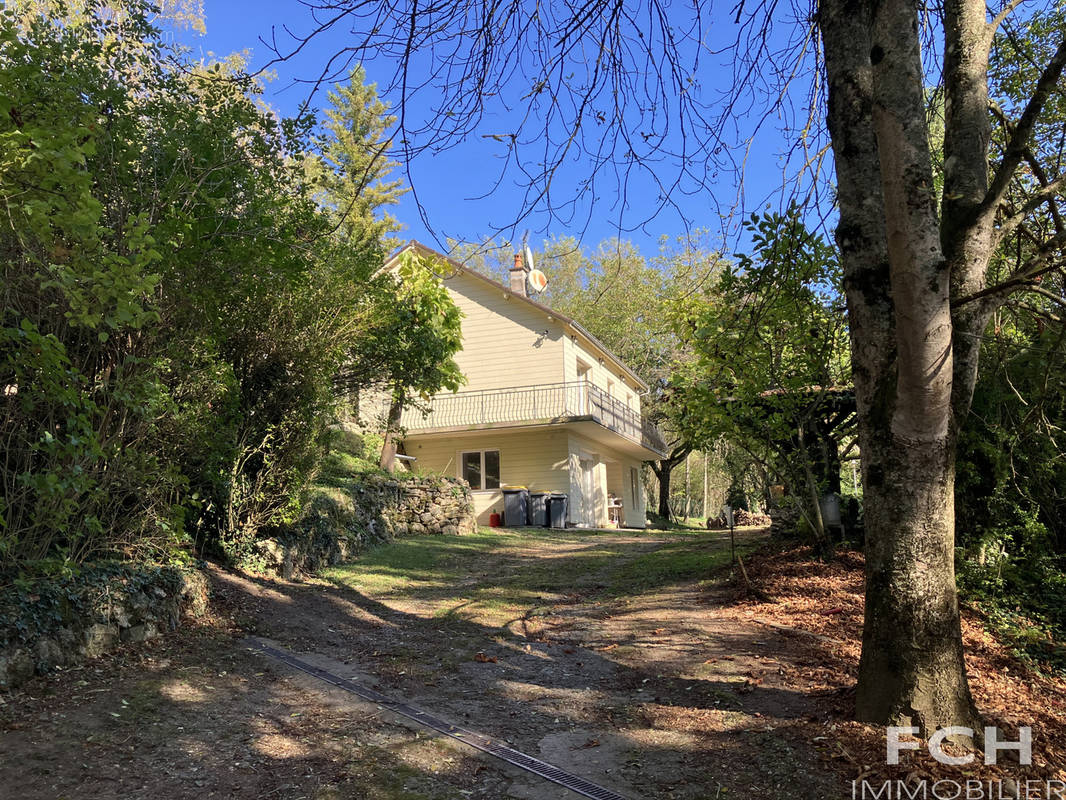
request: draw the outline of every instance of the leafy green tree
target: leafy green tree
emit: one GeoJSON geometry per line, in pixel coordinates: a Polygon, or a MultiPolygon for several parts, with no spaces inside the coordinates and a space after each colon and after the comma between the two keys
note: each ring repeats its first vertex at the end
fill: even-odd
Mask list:
{"type": "MultiPolygon", "coordinates": [[[[159,10],[137,0],[104,3],[26,4],[0,11],[0,190],[7,212],[0,234],[4,299],[0,330],[0,436],[5,441],[0,517],[0,565],[7,567],[47,556],[76,560],[96,556],[167,558],[194,533],[200,548],[240,560],[250,554],[259,530],[294,517],[322,456],[340,370],[376,334],[386,362],[426,380],[408,354],[452,323],[435,290],[414,279],[410,289],[399,289],[373,277],[384,257],[382,238],[394,223],[378,214],[398,191],[385,177],[388,165],[374,160],[386,122],[369,86],[340,88],[330,127],[337,140],[312,137],[313,119],[279,119],[260,99],[261,88],[244,73],[240,57],[199,65],[164,43],[153,23],[159,10]],[[402,339],[380,338],[381,310],[393,315],[398,290],[406,301],[402,339]],[[349,214],[324,201],[327,189],[350,204],[349,214]],[[368,184],[343,171],[360,168],[375,176],[368,184]]],[[[425,356],[450,379],[439,349],[425,356]]]]}
{"type": "Polygon", "coordinates": [[[1003,309],[982,349],[983,370],[974,392],[973,409],[960,433],[956,503],[959,526],[959,569],[964,587],[971,595],[1008,609],[1021,608],[1056,627],[1060,636],[1066,629],[1066,571],[1061,566],[1066,547],[1066,467],[1063,456],[1066,445],[1062,432],[1066,424],[1066,335],[1056,312],[1046,308],[1003,309]]]}
{"type": "Polygon", "coordinates": [[[456,391],[466,382],[453,356],[462,348],[461,313],[438,276],[444,271],[430,259],[409,249],[401,255],[400,264],[393,275],[383,276],[391,290],[371,336],[382,346],[377,351],[384,354],[382,375],[390,382],[390,406],[386,423],[380,466],[392,472],[396,451],[396,435],[404,406],[417,405],[443,390],[456,391]]]}
{"type": "Polygon", "coordinates": [[[749,454],[777,481],[789,486],[812,530],[825,541],[818,498],[826,491],[840,491],[841,442],[853,417],[849,380],[848,340],[839,304],[840,271],[834,248],[804,227],[797,208],[783,214],[754,215],[745,224],[752,237],[754,256],[743,255],[701,294],[693,294],[675,308],[673,318],[677,334],[691,349],[692,357],[678,366],[674,381],[683,411],[678,417],[688,440],[707,443],[723,436],[749,454]]]}
{"type": "Polygon", "coordinates": [[[387,157],[391,144],[386,132],[395,120],[376,94],[375,87],[365,83],[365,73],[360,66],[350,73],[349,82],[328,94],[331,106],[325,113],[325,135],[318,140],[319,157],[309,159],[309,171],[317,187],[316,197],[335,223],[331,237],[349,253],[368,253],[373,268],[361,277],[361,292],[348,297],[362,325],[362,334],[352,348],[347,351],[335,384],[347,393],[384,388],[391,399],[380,465],[391,472],[395,455],[395,436],[403,407],[444,389],[456,391],[464,380],[453,357],[461,346],[460,313],[428,262],[419,254],[406,252],[397,271],[380,273],[384,247],[397,244],[388,236],[400,226],[383,208],[395,204],[403,193],[402,180],[388,178],[396,164],[387,157]]]}
{"type": "Polygon", "coordinates": [[[117,219],[107,201],[114,187],[96,182],[96,168],[103,160],[130,158],[129,126],[116,120],[129,105],[128,92],[116,75],[146,69],[146,54],[116,49],[104,60],[104,40],[132,30],[147,32],[147,19],[136,14],[122,24],[104,19],[60,28],[42,17],[23,19],[6,7],[0,17],[0,94],[5,111],[0,122],[0,189],[7,211],[2,233],[4,298],[0,358],[0,382],[3,386],[4,490],[1,556],[7,561],[40,558],[59,548],[66,557],[79,557],[129,513],[151,516],[160,529],[172,525],[175,517],[163,498],[178,478],[158,466],[148,452],[133,458],[123,446],[152,434],[154,407],[164,399],[149,365],[126,357],[134,340],[159,317],[151,302],[160,282],[158,241],[145,214],[130,212],[117,219]],[[137,498],[123,492],[131,469],[145,469],[150,476],[137,498]]]}

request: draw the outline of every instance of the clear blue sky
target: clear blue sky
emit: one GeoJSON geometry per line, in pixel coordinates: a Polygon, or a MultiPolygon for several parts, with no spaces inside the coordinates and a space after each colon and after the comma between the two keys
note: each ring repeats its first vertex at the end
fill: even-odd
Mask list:
{"type": "MultiPolygon", "coordinates": [[[[522,190],[513,171],[487,197],[476,200],[492,189],[500,173],[501,157],[507,148],[485,135],[506,129],[503,116],[489,117],[475,135],[446,152],[420,156],[410,164],[411,179],[430,227],[422,221],[413,195],[409,193],[393,212],[406,227],[399,236],[418,239],[432,246],[442,246],[446,237],[472,241],[513,223],[522,205],[522,190]]],[[[260,38],[270,39],[272,29],[287,27],[302,34],[313,24],[306,10],[297,0],[204,0],[207,32],[204,37],[186,30],[174,34],[197,55],[225,55],[235,51],[251,50],[251,69],[264,65],[273,55],[260,38]]],[[[530,228],[532,245],[549,236],[575,235],[590,249],[607,236],[619,235],[619,203],[614,180],[605,178],[597,183],[594,199],[586,192],[572,221],[549,220],[545,214],[534,214],[517,224],[516,234],[530,228]]],[[[349,43],[347,30],[335,30],[317,40],[296,58],[273,68],[278,77],[268,85],[265,100],[285,114],[293,114],[307,97],[307,87],[293,82],[317,77],[329,57],[349,43]]],[[[677,236],[686,232],[681,213],[669,207],[657,212],[656,189],[646,181],[630,187],[621,224],[628,229],[653,216],[652,221],[620,235],[635,242],[647,256],[656,253],[660,235],[677,236]]],[[[765,206],[767,198],[776,206],[780,201],[775,192],[782,184],[781,157],[786,141],[770,122],[747,157],[744,199],[748,211],[765,206]]],[[[693,226],[709,228],[717,238],[724,231],[720,213],[734,204],[738,184],[734,175],[723,175],[712,190],[686,195],[675,193],[674,199],[693,226]]],[[[730,66],[705,62],[704,81],[730,81],[730,66]]],[[[367,65],[368,80],[384,84],[392,75],[374,73],[389,66],[382,63],[367,65]]],[[[588,165],[577,160],[566,171],[575,182],[588,173],[588,165]]],[[[734,217],[726,246],[728,252],[738,245],[734,217]]],[[[722,20],[722,36],[731,37],[727,20],[722,20]]],[[[325,104],[324,92],[313,99],[318,108],[325,104]]],[[[742,133],[746,122],[740,116],[737,125],[742,133]]],[[[708,82],[706,91],[721,90],[708,82]]],[[[412,112],[426,114],[425,108],[414,108],[412,112]]]]}

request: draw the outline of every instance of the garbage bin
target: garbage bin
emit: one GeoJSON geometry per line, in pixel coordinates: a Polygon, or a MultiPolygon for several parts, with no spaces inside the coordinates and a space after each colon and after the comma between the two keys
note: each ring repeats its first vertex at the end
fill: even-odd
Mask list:
{"type": "Polygon", "coordinates": [[[549,527],[548,502],[551,492],[535,491],[530,491],[530,501],[529,524],[534,526],[543,527],[549,527]]]}
{"type": "Polygon", "coordinates": [[[550,526],[553,528],[566,528],[567,522],[568,496],[563,493],[551,493],[548,505],[548,513],[550,520],[550,526]]]}
{"type": "Polygon", "coordinates": [[[507,528],[525,526],[529,524],[529,490],[525,487],[512,486],[503,488],[504,502],[504,524],[507,528]]]}
{"type": "Polygon", "coordinates": [[[842,535],[843,529],[841,505],[839,496],[831,492],[822,496],[820,500],[820,509],[825,530],[842,535]]]}

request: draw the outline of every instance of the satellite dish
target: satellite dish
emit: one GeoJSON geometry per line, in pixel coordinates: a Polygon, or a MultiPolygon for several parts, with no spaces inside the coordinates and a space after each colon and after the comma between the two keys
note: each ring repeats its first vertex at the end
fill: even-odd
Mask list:
{"type": "Polygon", "coordinates": [[[534,293],[540,293],[546,288],[548,281],[546,275],[538,269],[531,269],[528,275],[528,279],[530,286],[534,293]]]}
{"type": "Polygon", "coordinates": [[[548,281],[546,275],[540,270],[535,268],[533,253],[528,244],[528,237],[529,231],[527,230],[523,236],[523,248],[524,262],[528,272],[527,281],[533,293],[540,293],[546,288],[548,281]]]}

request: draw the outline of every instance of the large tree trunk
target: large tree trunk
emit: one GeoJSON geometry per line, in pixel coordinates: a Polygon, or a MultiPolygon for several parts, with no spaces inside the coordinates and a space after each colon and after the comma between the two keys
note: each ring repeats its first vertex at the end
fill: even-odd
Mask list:
{"type": "Polygon", "coordinates": [[[859,720],[888,724],[918,725],[927,735],[940,726],[960,725],[978,729],[977,714],[970,694],[964,662],[954,571],[954,443],[907,442],[897,439],[887,448],[863,453],[864,465],[876,463],[884,476],[880,483],[869,481],[865,492],[867,581],[863,643],[855,710],[859,720]]]}
{"type": "Polygon", "coordinates": [[[954,574],[954,434],[952,414],[952,363],[949,272],[941,247],[927,136],[916,5],[900,0],[877,3],[823,0],[818,19],[824,42],[829,93],[829,124],[837,169],[840,221],[837,233],[845,272],[866,508],[867,566],[865,621],[856,705],[858,719],[886,724],[917,725],[928,732],[945,725],[974,725],[977,718],[966,678],[954,574]]]}
{"type": "Polygon", "coordinates": [[[672,519],[672,511],[669,504],[671,475],[673,470],[686,459],[692,449],[686,445],[681,444],[672,449],[667,458],[656,461],[650,462],[658,483],[658,515],[667,520],[672,519]]]}
{"type": "Polygon", "coordinates": [[[672,512],[669,504],[671,476],[673,465],[667,460],[663,460],[658,463],[654,470],[657,478],[658,488],[658,506],[657,511],[658,515],[664,519],[668,520],[672,517],[672,512]]]}
{"type": "Polygon", "coordinates": [[[379,464],[380,468],[390,473],[395,472],[397,451],[396,434],[398,430],[403,408],[404,391],[401,386],[394,389],[387,418],[383,444],[379,464]]]}

